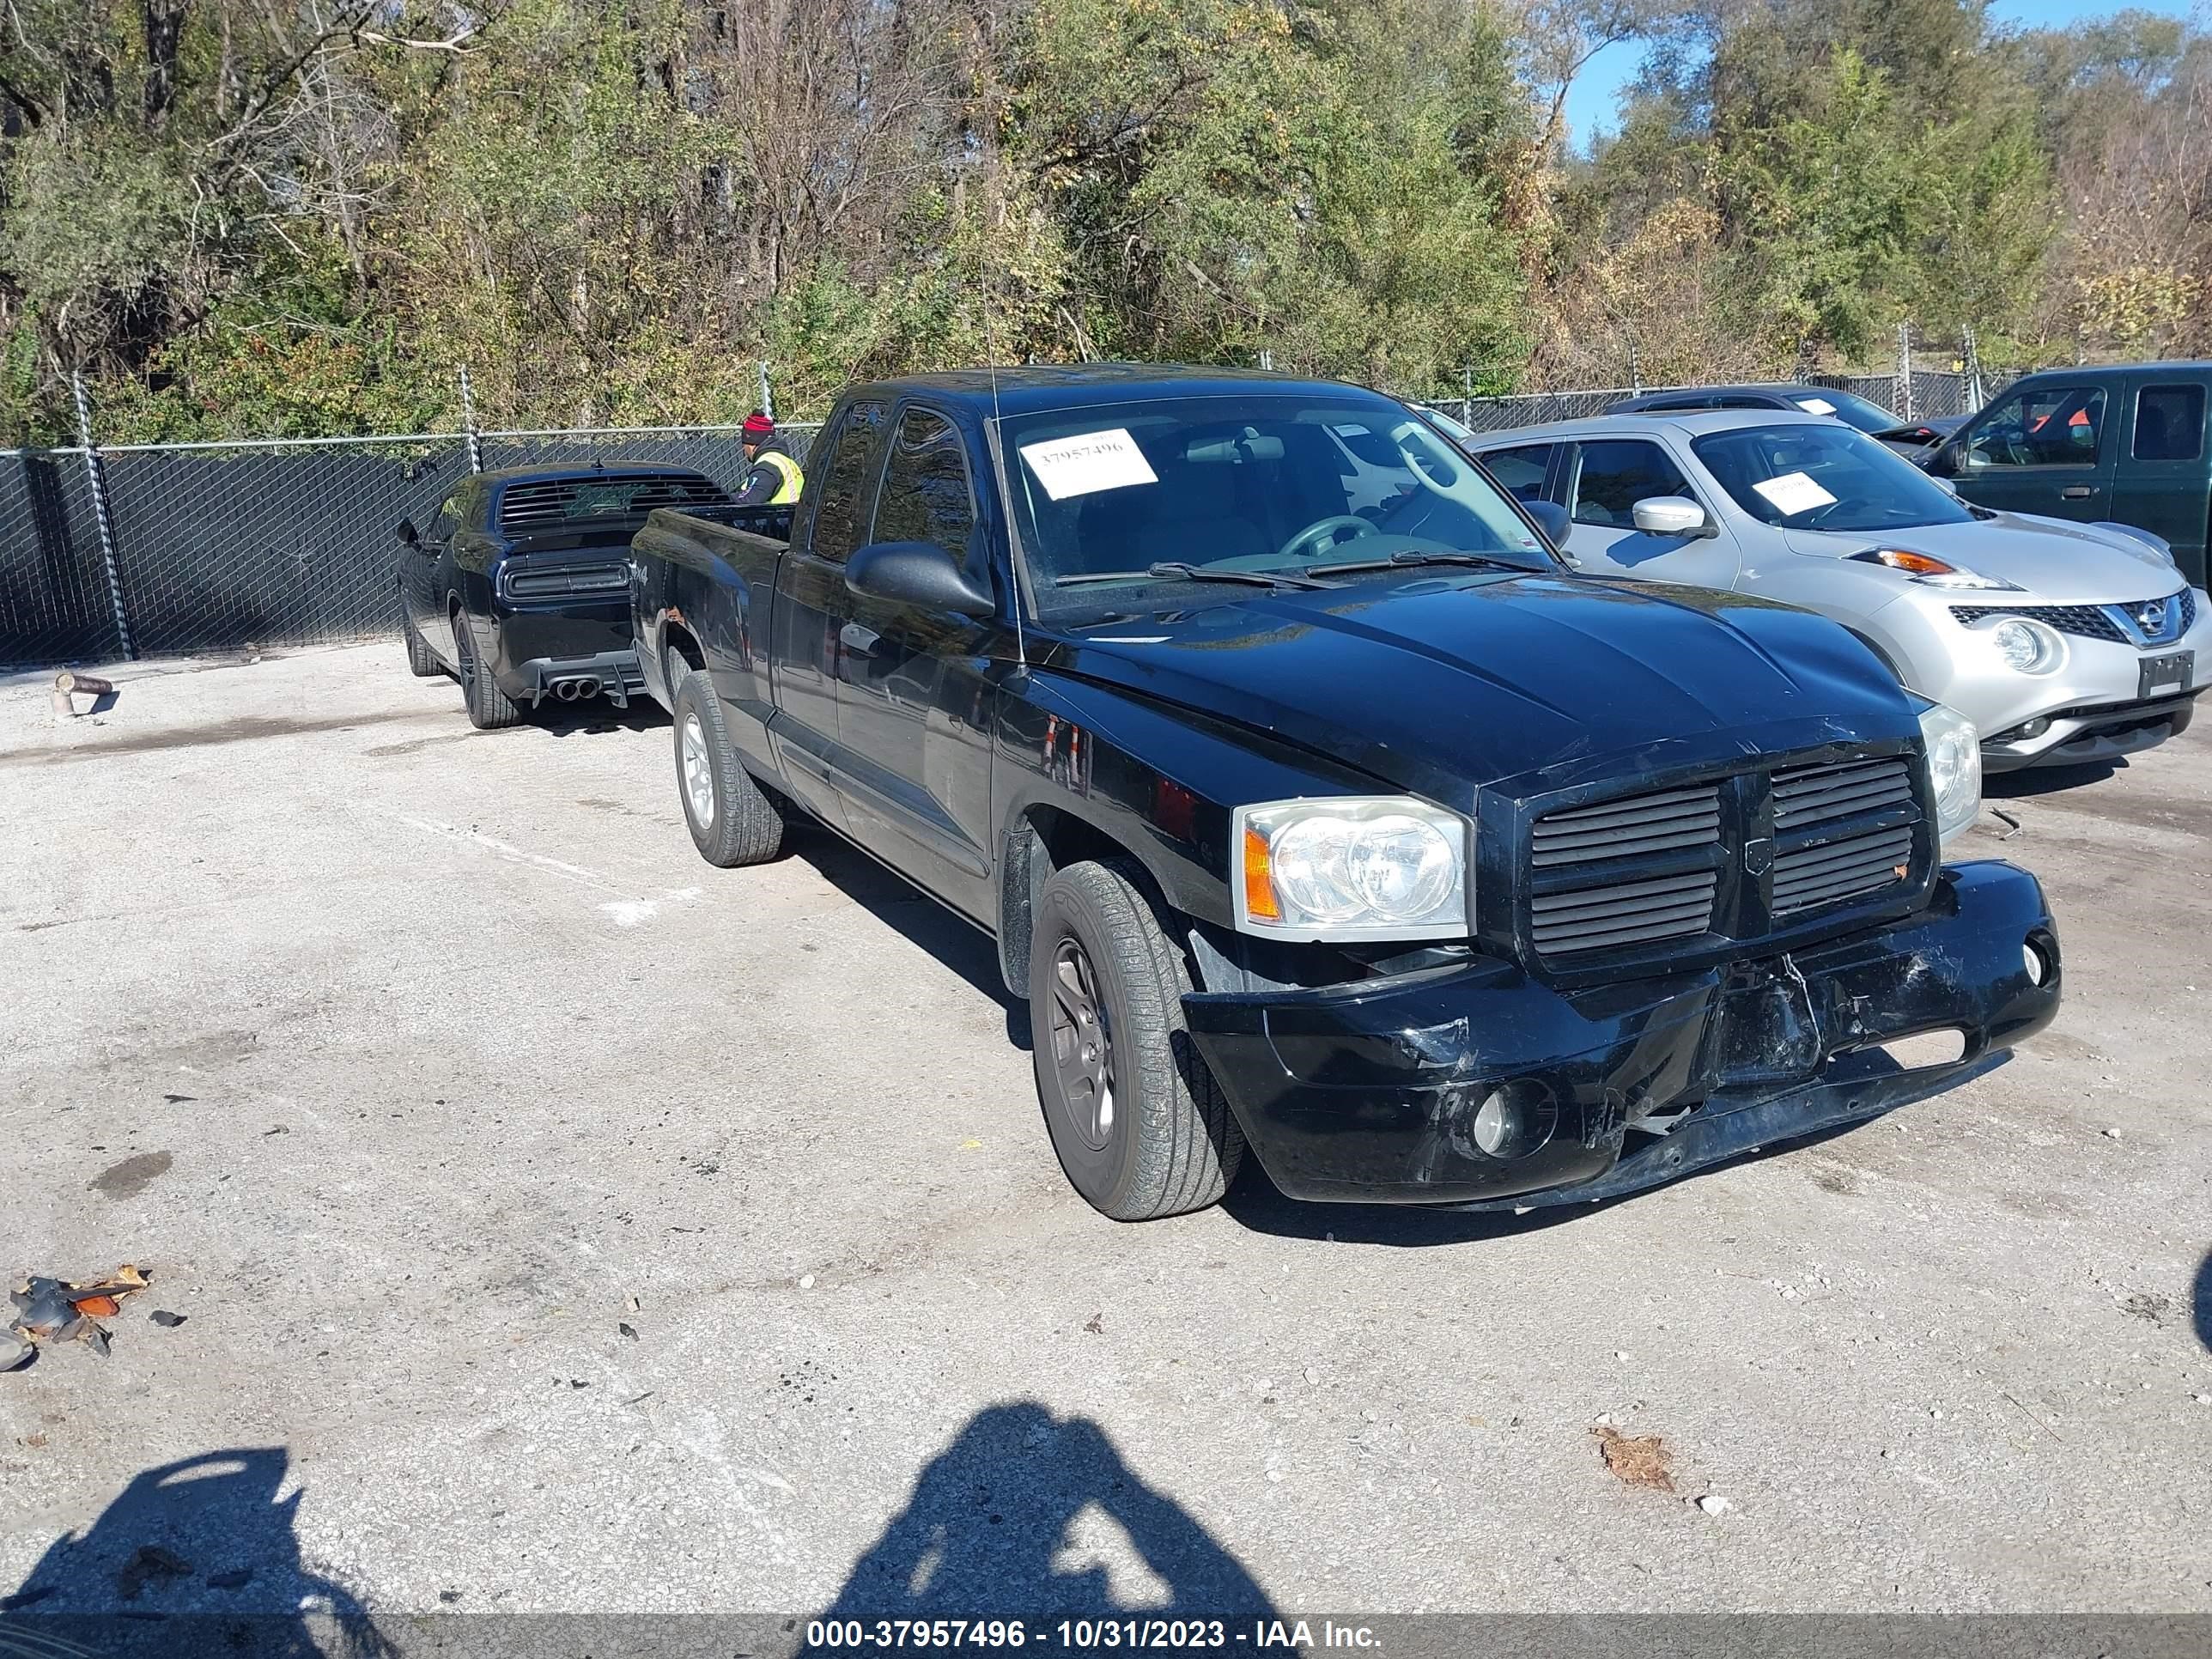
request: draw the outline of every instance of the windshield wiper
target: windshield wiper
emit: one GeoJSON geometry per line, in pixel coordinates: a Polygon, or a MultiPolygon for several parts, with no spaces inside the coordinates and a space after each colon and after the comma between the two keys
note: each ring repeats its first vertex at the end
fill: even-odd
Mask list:
{"type": "Polygon", "coordinates": [[[1446,564],[1505,568],[1526,574],[1541,574],[1539,567],[1498,556],[1464,551],[1434,551],[1400,550],[1385,558],[1307,567],[1308,575],[1322,576],[1446,564]]]}
{"type": "Polygon", "coordinates": [[[1330,585],[1295,574],[1200,566],[1183,562],[1158,562],[1142,569],[1113,572],[1078,573],[1056,578],[1054,584],[1056,587],[1146,578],[1178,578],[1197,581],[1212,581],[1272,587],[1325,589],[1330,585]]]}

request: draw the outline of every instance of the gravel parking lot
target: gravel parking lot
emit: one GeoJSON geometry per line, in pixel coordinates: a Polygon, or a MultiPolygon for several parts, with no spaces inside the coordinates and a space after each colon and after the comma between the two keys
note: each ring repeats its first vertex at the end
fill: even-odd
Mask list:
{"type": "Polygon", "coordinates": [[[1289,1205],[1251,1179],[1216,1211],[1136,1228],[1102,1220],[1066,1186],[1037,1119],[1023,1012],[1008,1006],[985,941],[825,836],[766,869],[717,872],[697,860],[678,816],[665,720],[638,714],[475,734],[449,682],[410,680],[393,643],[122,669],[107,712],[56,723],[43,676],[0,682],[0,1175],[11,1277],[147,1266],[155,1287],[124,1304],[108,1359],[67,1348],[0,1381],[0,1587],[53,1607],[284,1607],[320,1592],[384,1616],[455,1609],[1011,1612],[1149,1606],[1322,1611],[1679,1609],[2212,1611],[2212,1112],[2205,1056],[2212,990],[2212,725],[2098,781],[2010,787],[1975,849],[2025,862],[2049,885],[2068,950],[2067,1003],[2054,1030],[1997,1073],[1883,1121],[1611,1206],[1511,1219],[1289,1205]],[[1621,1479],[1595,1431],[1662,1441],[1673,1490],[1621,1479]],[[114,1577],[148,1543],[189,1571],[153,1562],[128,1603],[114,1577]]]}

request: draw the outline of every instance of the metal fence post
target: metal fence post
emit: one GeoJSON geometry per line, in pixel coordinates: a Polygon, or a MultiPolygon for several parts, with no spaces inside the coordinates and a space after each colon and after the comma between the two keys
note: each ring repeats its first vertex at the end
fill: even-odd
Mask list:
{"type": "Polygon", "coordinates": [[[120,647],[126,659],[136,659],[137,653],[131,638],[119,576],[112,523],[103,462],[93,436],[88,400],[81,374],[73,372],[71,379],[76,411],[108,591],[120,647]]]}
{"type": "Polygon", "coordinates": [[[467,366],[464,363],[459,367],[459,385],[465,449],[471,472],[477,475],[484,471],[478,426],[473,405],[471,381],[467,366]]]}
{"type": "Polygon", "coordinates": [[[1978,356],[1978,344],[1972,327],[1969,325],[1963,328],[1963,350],[1967,376],[1968,414],[1978,411],[1985,401],[1983,388],[1981,367],[1978,356]]]}
{"type": "Polygon", "coordinates": [[[775,410],[767,361],[760,360],[757,363],[761,411],[773,422],[775,417],[775,410]]]}
{"type": "Polygon", "coordinates": [[[1897,378],[1900,389],[1898,399],[1898,412],[1905,422],[1915,419],[1911,352],[1911,323],[1906,321],[1899,323],[1898,333],[1898,360],[1897,378]]]}

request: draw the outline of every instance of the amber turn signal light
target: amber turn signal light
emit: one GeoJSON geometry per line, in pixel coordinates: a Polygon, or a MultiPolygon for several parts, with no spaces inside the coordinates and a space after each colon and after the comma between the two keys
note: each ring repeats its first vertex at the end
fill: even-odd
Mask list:
{"type": "Polygon", "coordinates": [[[1256,920],[1279,921],[1281,913],[1273,886],[1267,841],[1258,830],[1249,826],[1244,830],[1243,859],[1245,905],[1248,915],[1256,920]]]}

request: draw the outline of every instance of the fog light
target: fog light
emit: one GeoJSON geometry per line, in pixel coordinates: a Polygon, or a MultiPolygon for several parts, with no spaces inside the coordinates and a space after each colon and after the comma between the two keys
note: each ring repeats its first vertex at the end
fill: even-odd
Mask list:
{"type": "Polygon", "coordinates": [[[2045,984],[2051,974],[2051,964],[2048,957],[2033,939],[2024,941],[2023,951],[2024,965],[2031,983],[2039,987],[2045,984]]]}
{"type": "Polygon", "coordinates": [[[1548,1088],[1534,1079],[1521,1079],[1501,1085],[1484,1099],[1473,1119],[1472,1133],[1477,1148],[1486,1155],[1502,1159],[1521,1158],[1541,1148],[1550,1139],[1556,1120],[1556,1109],[1548,1088]]]}
{"type": "Polygon", "coordinates": [[[2021,724],[2016,730],[2016,735],[2021,739],[2030,739],[2039,737],[2048,731],[2051,722],[2049,717],[2037,717],[2021,724]]]}

